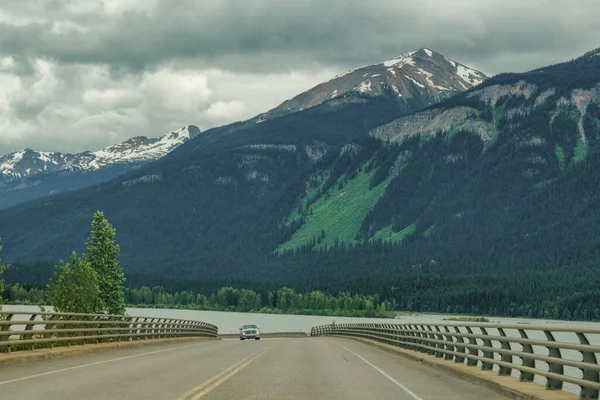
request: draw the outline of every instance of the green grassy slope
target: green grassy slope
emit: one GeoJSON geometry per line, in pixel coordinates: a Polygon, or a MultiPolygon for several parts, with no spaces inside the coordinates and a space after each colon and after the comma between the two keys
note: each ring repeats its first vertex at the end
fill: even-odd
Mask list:
{"type": "Polygon", "coordinates": [[[337,184],[328,191],[305,212],[306,223],[302,225],[289,241],[281,245],[276,251],[281,252],[309,245],[315,240],[315,248],[323,248],[333,245],[336,241],[348,244],[355,242],[363,220],[367,214],[383,194],[389,180],[388,179],[372,189],[368,188],[375,171],[367,173],[363,170],[353,179],[349,181],[340,188],[337,184]],[[324,231],[325,237],[321,238],[324,231]]]}

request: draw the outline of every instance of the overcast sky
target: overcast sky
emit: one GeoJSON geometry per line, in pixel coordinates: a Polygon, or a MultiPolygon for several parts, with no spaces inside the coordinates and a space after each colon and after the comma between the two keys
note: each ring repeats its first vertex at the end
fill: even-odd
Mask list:
{"type": "Polygon", "coordinates": [[[137,135],[158,136],[187,124],[196,124],[203,130],[256,115],[344,70],[390,59],[400,53],[428,46],[449,58],[491,74],[507,71],[521,71],[574,58],[600,45],[600,0],[184,0],[0,0],[0,155],[26,147],[38,150],[71,152],[96,149],[137,135]]]}

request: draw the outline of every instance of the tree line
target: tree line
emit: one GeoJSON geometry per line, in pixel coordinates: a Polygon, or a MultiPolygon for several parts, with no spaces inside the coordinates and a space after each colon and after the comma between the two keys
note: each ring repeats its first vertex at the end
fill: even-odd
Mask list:
{"type": "MultiPolygon", "coordinates": [[[[380,300],[378,295],[372,296],[342,292],[335,296],[316,290],[301,293],[286,287],[277,290],[259,291],[229,287],[222,288],[215,292],[208,294],[187,290],[170,292],[159,286],[149,287],[144,286],[137,288],[125,288],[124,293],[125,302],[129,307],[148,308],[170,308],[215,311],[250,312],[280,314],[323,315],[361,317],[376,317],[385,318],[394,316],[393,306],[392,302],[380,300]]],[[[28,287],[17,283],[7,285],[5,297],[12,304],[43,304],[47,295],[46,290],[35,287],[28,287]]]]}

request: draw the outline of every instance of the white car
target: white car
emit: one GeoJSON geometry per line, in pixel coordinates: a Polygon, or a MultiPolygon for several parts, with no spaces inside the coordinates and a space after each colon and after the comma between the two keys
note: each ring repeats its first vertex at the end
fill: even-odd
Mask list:
{"type": "Polygon", "coordinates": [[[251,339],[260,340],[260,332],[259,328],[255,325],[244,325],[240,327],[240,340],[251,339]]]}

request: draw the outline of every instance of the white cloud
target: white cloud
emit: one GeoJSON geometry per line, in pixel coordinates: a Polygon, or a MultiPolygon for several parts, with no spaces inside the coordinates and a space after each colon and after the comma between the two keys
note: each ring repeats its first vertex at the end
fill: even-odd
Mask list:
{"type": "Polygon", "coordinates": [[[208,118],[214,121],[219,121],[219,120],[228,122],[237,120],[242,119],[246,112],[246,107],[244,103],[240,101],[236,100],[226,102],[224,101],[219,101],[212,104],[209,107],[206,111],[205,114],[208,118]]]}
{"type": "Polygon", "coordinates": [[[110,14],[120,14],[124,12],[131,11],[147,11],[151,10],[157,6],[158,0],[102,0],[104,11],[110,14]]]}
{"type": "MultiPolygon", "coordinates": [[[[0,70],[0,154],[27,147],[39,150],[71,152],[97,149],[139,135],[158,136],[186,124],[194,124],[205,130],[211,127],[250,118],[275,106],[285,99],[309,88],[333,75],[334,71],[327,70],[320,73],[240,74],[213,69],[204,71],[174,64],[167,67],[138,74],[112,74],[108,66],[64,65],[38,59],[33,62],[34,74],[19,76],[0,70]]],[[[11,64],[11,60],[2,58],[0,66],[11,64]]]]}
{"type": "Polygon", "coordinates": [[[198,72],[187,71],[159,70],[153,73],[146,73],[143,79],[143,83],[140,87],[146,98],[153,99],[159,99],[160,103],[167,111],[174,110],[193,110],[200,111],[201,107],[207,103],[213,93],[208,87],[208,82],[207,77],[198,72]]]}
{"type": "Polygon", "coordinates": [[[86,110],[92,113],[96,113],[106,111],[124,109],[131,109],[140,105],[143,101],[142,97],[140,93],[131,89],[107,89],[103,90],[93,89],[83,91],[83,100],[86,110]]]}

